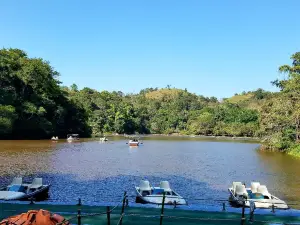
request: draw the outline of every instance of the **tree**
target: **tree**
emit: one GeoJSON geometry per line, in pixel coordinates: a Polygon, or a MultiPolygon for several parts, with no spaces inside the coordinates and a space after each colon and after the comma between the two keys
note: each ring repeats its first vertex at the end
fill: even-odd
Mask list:
{"type": "Polygon", "coordinates": [[[76,84],[72,84],[70,88],[71,88],[72,91],[77,92],[78,90],[78,86],[76,84]]]}

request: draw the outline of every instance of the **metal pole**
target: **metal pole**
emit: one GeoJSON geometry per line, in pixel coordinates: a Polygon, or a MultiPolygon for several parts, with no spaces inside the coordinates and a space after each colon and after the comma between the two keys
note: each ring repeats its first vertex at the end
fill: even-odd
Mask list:
{"type": "Polygon", "coordinates": [[[273,203],[272,206],[272,213],[275,213],[275,208],[273,203]]]}
{"type": "Polygon", "coordinates": [[[78,225],[81,225],[81,209],[78,209],[77,217],[78,221],[78,225]]]}
{"type": "Polygon", "coordinates": [[[241,225],[244,225],[245,223],[245,200],[243,200],[242,214],[241,223],[241,225]]]}
{"type": "Polygon", "coordinates": [[[118,224],[122,225],[122,223],[124,212],[125,207],[126,197],[127,192],[125,191],[124,193],[122,207],[121,214],[120,223],[118,224]]]}
{"type": "Polygon", "coordinates": [[[164,210],[165,198],[165,192],[163,193],[162,206],[160,220],[160,225],[162,225],[163,218],[164,214],[164,210]]]}
{"type": "Polygon", "coordinates": [[[81,197],[80,199],[79,197],[77,206],[81,206],[82,205],[81,201],[81,197]]]}
{"type": "Polygon", "coordinates": [[[223,207],[222,211],[226,211],[225,204],[226,203],[221,204],[223,205],[223,207]]]}
{"type": "Polygon", "coordinates": [[[250,201],[250,216],[249,221],[252,223],[254,220],[254,212],[256,207],[254,202],[252,201],[250,201]]]}
{"type": "Polygon", "coordinates": [[[107,206],[107,225],[110,225],[110,208],[111,207],[107,206]]]}

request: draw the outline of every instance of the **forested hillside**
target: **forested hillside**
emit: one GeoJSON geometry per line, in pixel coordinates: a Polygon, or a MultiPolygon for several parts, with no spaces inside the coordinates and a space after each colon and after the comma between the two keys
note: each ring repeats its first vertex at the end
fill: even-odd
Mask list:
{"type": "Polygon", "coordinates": [[[45,60],[38,58],[28,58],[24,51],[17,49],[2,49],[0,53],[0,137],[2,138],[48,138],[53,134],[64,136],[70,132],[75,132],[86,135],[90,135],[90,129],[87,123],[88,116],[85,110],[80,104],[76,104],[72,99],[68,97],[68,93],[61,89],[58,79],[58,73],[45,60]]]}
{"type": "Polygon", "coordinates": [[[75,83],[70,87],[64,87],[60,85],[59,74],[47,61],[39,58],[29,58],[24,51],[17,49],[1,49],[0,54],[0,138],[48,138],[53,135],[63,137],[68,133],[78,133],[82,136],[97,136],[107,133],[173,134],[171,133],[202,135],[260,137],[265,141],[264,149],[297,152],[299,135],[300,117],[299,93],[300,89],[300,52],[292,55],[292,66],[284,65],[278,69],[285,74],[285,79],[273,81],[280,91],[275,93],[268,92],[261,89],[255,91],[236,94],[231,98],[219,100],[214,97],[206,97],[194,94],[184,90],[168,87],[162,89],[152,88],[143,89],[137,94],[125,94],[120,91],[111,92],[94,90],[87,87],[79,91],[75,83]]]}

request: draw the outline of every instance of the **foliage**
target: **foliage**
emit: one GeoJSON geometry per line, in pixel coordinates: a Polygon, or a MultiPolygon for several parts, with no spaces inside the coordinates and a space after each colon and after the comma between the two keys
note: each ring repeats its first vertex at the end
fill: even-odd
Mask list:
{"type": "Polygon", "coordinates": [[[1,114],[0,121],[0,138],[44,138],[54,134],[57,135],[66,135],[67,132],[77,132],[83,135],[89,135],[88,128],[85,122],[86,116],[85,111],[69,100],[67,95],[60,88],[60,83],[57,79],[59,74],[51,67],[49,63],[39,58],[29,58],[24,51],[17,49],[0,49],[0,110],[1,114]]]}
{"type": "Polygon", "coordinates": [[[300,66],[300,53],[298,52],[291,56],[292,62],[292,66],[284,65],[279,68],[279,71],[287,76],[282,80],[278,80],[271,82],[282,90],[280,92],[273,96],[273,98],[266,102],[263,106],[261,112],[261,119],[260,123],[263,133],[267,138],[266,146],[270,149],[277,149],[283,151],[289,151],[289,149],[298,149],[300,121],[300,66]]]}

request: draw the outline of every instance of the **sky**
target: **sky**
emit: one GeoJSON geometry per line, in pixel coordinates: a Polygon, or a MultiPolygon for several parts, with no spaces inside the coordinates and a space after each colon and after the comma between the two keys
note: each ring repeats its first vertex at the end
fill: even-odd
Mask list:
{"type": "Polygon", "coordinates": [[[283,76],[278,73],[278,66],[291,63],[290,56],[300,50],[299,10],[300,6],[299,0],[193,0],[180,1],[168,0],[114,0],[108,1],[50,0],[46,1],[34,0],[19,1],[15,0],[0,0],[0,48],[21,48],[31,57],[40,57],[48,61],[59,72],[62,83],[67,86],[76,83],[79,88],[88,87],[98,90],[119,91],[126,93],[138,93],[141,89],[149,87],[167,87],[186,88],[191,92],[204,96],[229,97],[234,94],[261,88],[272,91],[277,91],[269,82],[283,76]]]}

